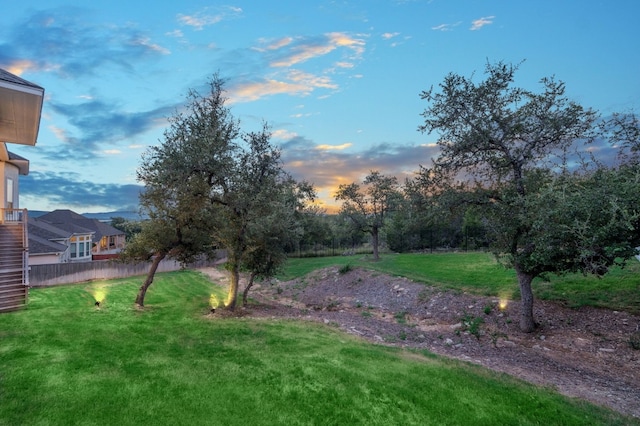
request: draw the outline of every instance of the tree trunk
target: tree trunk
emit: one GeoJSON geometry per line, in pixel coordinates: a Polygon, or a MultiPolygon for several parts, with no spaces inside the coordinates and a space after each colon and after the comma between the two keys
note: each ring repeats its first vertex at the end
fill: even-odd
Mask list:
{"type": "Polygon", "coordinates": [[[251,272],[250,278],[243,292],[243,299],[242,297],[243,306],[247,307],[248,301],[248,295],[249,291],[253,284],[255,276],[255,273],[251,272]]]}
{"type": "Polygon", "coordinates": [[[228,310],[234,311],[236,306],[238,293],[239,283],[239,267],[237,262],[231,261],[229,269],[230,273],[230,278],[229,289],[227,299],[225,306],[228,310]]]}
{"type": "Polygon", "coordinates": [[[528,333],[532,332],[536,329],[536,325],[533,314],[533,303],[534,301],[532,289],[532,282],[535,277],[534,275],[524,272],[516,264],[515,268],[518,280],[521,296],[521,308],[520,327],[521,331],[528,333]]]}
{"type": "Polygon", "coordinates": [[[156,255],[151,265],[145,281],[140,288],[134,303],[140,307],[144,307],[144,300],[147,290],[152,283],[156,272],[160,262],[166,257],[166,253],[162,252],[156,255]]]}
{"type": "Polygon", "coordinates": [[[372,238],[373,252],[373,260],[375,261],[379,260],[379,247],[378,249],[379,241],[379,231],[378,227],[373,227],[371,231],[372,238]]]}

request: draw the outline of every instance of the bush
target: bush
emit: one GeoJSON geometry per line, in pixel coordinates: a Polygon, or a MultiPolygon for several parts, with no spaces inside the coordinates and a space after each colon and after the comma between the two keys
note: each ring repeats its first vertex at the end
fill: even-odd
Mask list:
{"type": "Polygon", "coordinates": [[[353,268],[351,264],[348,263],[344,265],[338,270],[339,274],[345,274],[353,270],[353,268]]]}

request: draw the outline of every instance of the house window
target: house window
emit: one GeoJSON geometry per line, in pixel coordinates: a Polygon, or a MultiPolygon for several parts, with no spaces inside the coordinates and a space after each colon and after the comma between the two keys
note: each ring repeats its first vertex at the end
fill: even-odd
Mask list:
{"type": "Polygon", "coordinates": [[[91,255],[91,236],[74,236],[69,240],[71,241],[70,248],[70,257],[74,259],[90,257],[91,255]]]}
{"type": "Polygon", "coordinates": [[[14,186],[14,182],[12,178],[7,177],[6,182],[6,208],[11,209],[13,209],[14,186]]]}
{"type": "Polygon", "coordinates": [[[109,247],[110,249],[114,249],[116,246],[115,240],[115,236],[110,236],[109,239],[109,247]]]}

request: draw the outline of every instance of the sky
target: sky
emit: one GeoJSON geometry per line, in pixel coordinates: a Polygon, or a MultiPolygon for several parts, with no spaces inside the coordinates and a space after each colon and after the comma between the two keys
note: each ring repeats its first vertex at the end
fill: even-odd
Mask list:
{"type": "Polygon", "coordinates": [[[20,178],[20,207],[35,210],[71,209],[79,213],[136,210],[141,186],[135,176],[146,148],[161,143],[168,117],[180,109],[190,88],[206,94],[208,80],[216,73],[224,79],[228,104],[244,131],[253,131],[268,123],[272,132],[272,143],[282,148],[283,168],[296,178],[314,183],[325,211],[335,212],[334,194],[339,184],[359,182],[373,169],[403,181],[437,155],[437,135],[418,132],[426,104],[419,93],[439,85],[450,72],[481,81],[486,64],[501,61],[519,65],[515,85],[536,91],[541,78],[552,76],[565,82],[569,98],[604,115],[640,110],[640,1],[634,0],[361,0],[357,1],[307,0],[148,1],[130,0],[23,0],[14,2],[0,14],[0,67],[46,89],[37,146],[8,145],[9,150],[30,160],[30,174],[20,178]]]}

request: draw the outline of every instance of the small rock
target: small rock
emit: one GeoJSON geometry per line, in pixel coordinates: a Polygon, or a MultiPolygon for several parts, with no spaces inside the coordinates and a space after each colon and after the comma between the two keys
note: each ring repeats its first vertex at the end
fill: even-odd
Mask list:
{"type": "Polygon", "coordinates": [[[453,344],[453,340],[449,338],[448,337],[445,341],[445,343],[447,346],[451,346],[453,344]]]}
{"type": "Polygon", "coordinates": [[[534,345],[533,348],[534,349],[539,350],[550,351],[550,349],[546,347],[538,345],[534,345]]]}
{"type": "Polygon", "coordinates": [[[496,346],[499,347],[513,347],[517,346],[515,342],[509,340],[503,339],[499,339],[498,341],[497,339],[496,346]]]}
{"type": "Polygon", "coordinates": [[[599,348],[598,350],[601,352],[611,353],[615,352],[615,349],[607,348],[599,348]]]}
{"type": "Polygon", "coordinates": [[[591,344],[592,343],[588,340],[583,338],[576,338],[573,342],[573,343],[575,346],[583,348],[591,344]]]}

